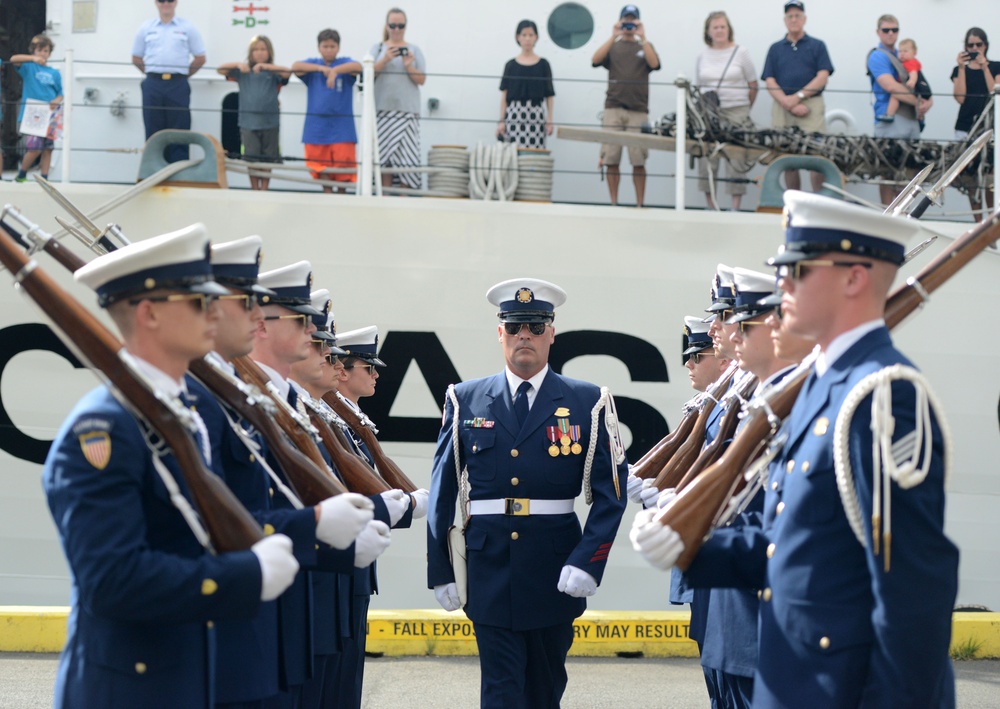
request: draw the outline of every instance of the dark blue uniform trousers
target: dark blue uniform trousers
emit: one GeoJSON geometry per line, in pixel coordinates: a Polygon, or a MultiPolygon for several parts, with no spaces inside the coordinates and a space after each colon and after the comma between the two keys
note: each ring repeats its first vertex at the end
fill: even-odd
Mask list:
{"type": "Polygon", "coordinates": [[[567,623],[525,631],[516,631],[475,623],[474,627],[479,651],[481,671],[481,708],[486,709],[543,709],[558,708],[567,684],[565,660],[573,641],[573,624],[567,623]]]}
{"type": "MultiPolygon", "coordinates": [[[[186,75],[173,74],[169,80],[163,80],[159,74],[150,74],[141,82],[145,136],[147,140],[156,132],[166,129],[176,129],[191,130],[190,100],[190,86],[186,75]]],[[[187,145],[172,145],[164,152],[167,162],[175,162],[188,159],[189,150],[187,145]]]]}

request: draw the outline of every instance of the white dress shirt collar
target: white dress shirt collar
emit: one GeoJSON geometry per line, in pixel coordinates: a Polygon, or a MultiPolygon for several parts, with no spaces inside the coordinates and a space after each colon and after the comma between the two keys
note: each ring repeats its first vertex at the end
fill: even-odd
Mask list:
{"type": "Polygon", "coordinates": [[[882,318],[862,324],[836,337],[817,357],[815,368],[817,377],[822,377],[830,367],[834,363],[865,335],[881,327],[885,327],[885,322],[882,318]]]}
{"type": "Polygon", "coordinates": [[[518,389],[522,382],[527,381],[532,385],[527,394],[528,407],[531,408],[538,391],[549,370],[548,363],[535,375],[527,380],[522,379],[505,367],[505,373],[508,385],[511,403],[513,402],[518,389]]]}

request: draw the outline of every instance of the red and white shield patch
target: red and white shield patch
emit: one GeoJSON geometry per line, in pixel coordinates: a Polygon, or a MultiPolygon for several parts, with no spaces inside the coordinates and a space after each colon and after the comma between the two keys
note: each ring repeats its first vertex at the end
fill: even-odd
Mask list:
{"type": "Polygon", "coordinates": [[[78,438],[83,454],[87,461],[93,466],[99,470],[103,470],[110,461],[111,451],[111,442],[109,433],[99,431],[95,431],[80,435],[78,438]]]}

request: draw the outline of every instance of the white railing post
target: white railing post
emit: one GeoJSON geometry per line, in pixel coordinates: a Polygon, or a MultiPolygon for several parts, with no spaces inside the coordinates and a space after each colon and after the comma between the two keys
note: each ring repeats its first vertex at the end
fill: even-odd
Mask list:
{"type": "Polygon", "coordinates": [[[361,96],[361,150],[360,163],[358,167],[356,195],[361,196],[371,196],[373,181],[373,143],[377,138],[375,127],[374,102],[374,59],[371,54],[366,54],[363,60],[363,83],[364,89],[361,96]]]}
{"type": "Polygon", "coordinates": [[[687,103],[687,91],[689,84],[683,74],[679,74],[674,83],[677,88],[676,119],[675,174],[675,211],[685,211],[686,163],[687,103]]]}
{"type": "Polygon", "coordinates": [[[61,167],[61,182],[67,185],[70,181],[70,170],[71,162],[70,158],[73,115],[74,83],[73,49],[65,49],[65,65],[63,75],[63,125],[61,167]]]}
{"type": "Polygon", "coordinates": [[[993,167],[993,190],[994,210],[1000,203],[1000,174],[1000,84],[994,86],[993,103],[994,118],[993,139],[994,144],[993,167]]]}

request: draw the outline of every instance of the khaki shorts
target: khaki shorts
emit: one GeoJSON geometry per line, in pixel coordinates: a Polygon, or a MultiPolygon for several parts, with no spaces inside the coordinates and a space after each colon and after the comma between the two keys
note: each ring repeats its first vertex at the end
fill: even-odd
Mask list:
{"type": "MultiPolygon", "coordinates": [[[[648,114],[621,108],[605,108],[603,112],[602,127],[606,129],[613,129],[639,133],[648,119],[648,114]]],[[[602,144],[600,152],[601,161],[606,166],[619,166],[621,159],[623,146],[619,145],[602,144]]],[[[630,146],[628,150],[630,164],[634,167],[643,167],[648,156],[648,149],[630,146]]]]}
{"type": "Polygon", "coordinates": [[[788,112],[775,100],[772,106],[772,126],[777,129],[792,126],[796,126],[806,133],[818,132],[822,133],[826,131],[825,114],[825,104],[822,96],[815,96],[804,99],[803,104],[809,108],[809,113],[803,117],[797,117],[788,112]]]}

